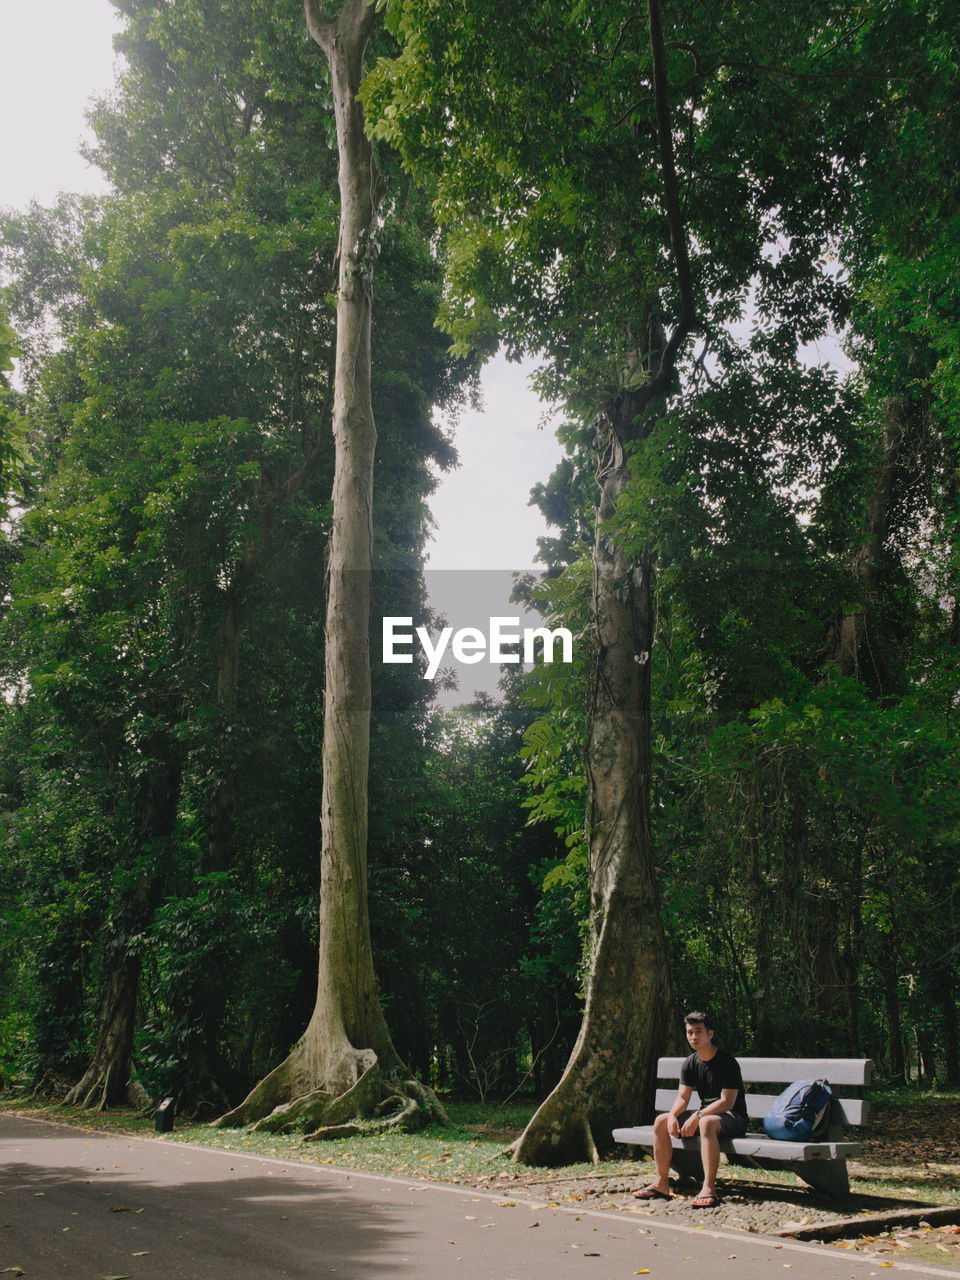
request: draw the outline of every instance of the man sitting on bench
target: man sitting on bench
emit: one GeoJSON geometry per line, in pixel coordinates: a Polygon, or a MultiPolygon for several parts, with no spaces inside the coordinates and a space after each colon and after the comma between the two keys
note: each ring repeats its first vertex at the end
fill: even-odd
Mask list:
{"type": "Polygon", "coordinates": [[[720,1154],[720,1139],[742,1137],[747,1131],[747,1113],[740,1067],[733,1056],[714,1044],[715,1026],[710,1014],[702,1011],[691,1011],[685,1015],[686,1038],[693,1051],[683,1064],[677,1097],[670,1111],[658,1115],[655,1122],[653,1152],[657,1178],[633,1194],[640,1200],[672,1199],[668,1177],[672,1153],[671,1137],[691,1138],[699,1132],[704,1176],[701,1190],[691,1203],[693,1208],[713,1208],[721,1203],[715,1186],[720,1154]],[[696,1111],[690,1111],[689,1104],[693,1090],[699,1094],[700,1104],[696,1111]]]}

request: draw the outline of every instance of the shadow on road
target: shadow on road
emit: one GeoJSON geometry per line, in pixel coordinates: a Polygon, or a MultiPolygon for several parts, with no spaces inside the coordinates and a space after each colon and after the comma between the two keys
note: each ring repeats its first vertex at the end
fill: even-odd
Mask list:
{"type": "Polygon", "coordinates": [[[61,1129],[2,1118],[0,1130],[0,1271],[21,1267],[25,1275],[58,1280],[96,1276],[130,1276],[140,1280],[181,1275],[212,1280],[274,1280],[283,1276],[387,1276],[402,1259],[407,1232],[396,1206],[371,1204],[351,1195],[350,1181],[334,1185],[311,1181],[311,1172],[297,1169],[293,1179],[282,1166],[217,1155],[215,1163],[194,1150],[86,1133],[65,1137],[61,1129]]]}

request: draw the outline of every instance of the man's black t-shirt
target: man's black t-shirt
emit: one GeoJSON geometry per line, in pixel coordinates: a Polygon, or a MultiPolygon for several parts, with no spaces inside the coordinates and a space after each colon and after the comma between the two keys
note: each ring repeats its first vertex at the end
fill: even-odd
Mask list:
{"type": "Polygon", "coordinates": [[[681,1070],[680,1083],[693,1088],[700,1096],[700,1105],[704,1107],[718,1100],[723,1089],[737,1089],[737,1096],[731,1111],[747,1119],[747,1114],[741,1070],[736,1059],[723,1049],[719,1049],[707,1063],[695,1052],[686,1059],[681,1070]]]}

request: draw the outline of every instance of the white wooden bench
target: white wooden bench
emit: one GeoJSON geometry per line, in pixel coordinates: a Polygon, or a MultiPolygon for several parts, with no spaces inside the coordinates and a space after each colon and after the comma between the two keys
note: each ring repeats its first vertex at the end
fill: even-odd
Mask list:
{"type": "MultiPolygon", "coordinates": [[[[772,1140],[762,1131],[733,1139],[721,1139],[721,1150],[731,1163],[792,1170],[812,1188],[839,1197],[850,1192],[846,1160],[861,1154],[858,1141],[843,1141],[844,1126],[860,1126],[868,1119],[869,1103],[859,1098],[834,1098],[826,1140],[822,1141],[795,1142],[772,1140]]],[[[738,1058],[744,1081],[749,1120],[762,1120],[786,1085],[802,1079],[827,1079],[836,1094],[838,1088],[862,1090],[871,1081],[873,1061],[856,1059],[769,1058],[738,1058]],[[772,1093],[753,1093],[748,1090],[753,1084],[776,1085],[772,1093]]],[[[691,1138],[671,1138],[673,1150],[671,1164],[681,1177],[702,1178],[699,1135],[691,1138]]],[[[669,1111],[675,1100],[683,1057],[664,1057],[658,1061],[658,1080],[675,1082],[673,1088],[657,1088],[656,1111],[669,1111]]],[[[612,1135],[617,1142],[653,1149],[653,1125],[615,1129],[612,1135]]],[[[693,1110],[699,1105],[698,1095],[693,1092],[690,1105],[693,1110]]]]}

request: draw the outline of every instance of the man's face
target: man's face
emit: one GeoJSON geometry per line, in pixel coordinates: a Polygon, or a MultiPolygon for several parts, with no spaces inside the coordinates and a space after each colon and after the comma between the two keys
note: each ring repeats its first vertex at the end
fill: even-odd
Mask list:
{"type": "Polygon", "coordinates": [[[703,1023],[687,1023],[686,1028],[686,1036],[691,1049],[695,1052],[707,1047],[712,1043],[715,1032],[711,1029],[707,1029],[703,1023]]]}

